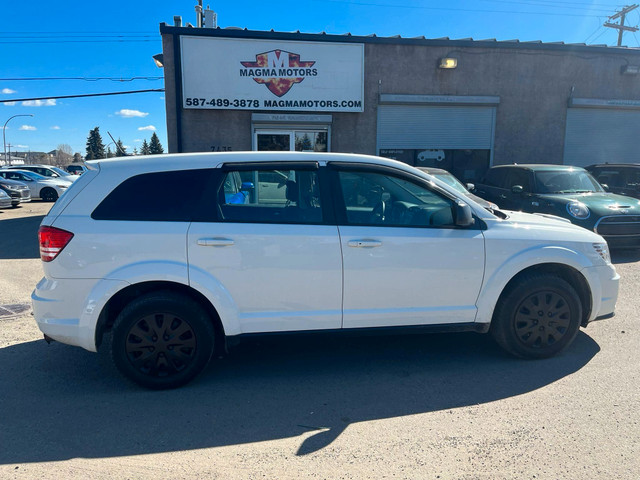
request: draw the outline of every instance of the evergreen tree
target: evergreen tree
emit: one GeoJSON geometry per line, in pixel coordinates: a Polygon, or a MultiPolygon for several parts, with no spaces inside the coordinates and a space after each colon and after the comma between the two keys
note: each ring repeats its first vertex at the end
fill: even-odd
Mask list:
{"type": "Polygon", "coordinates": [[[141,148],[141,155],[149,155],[151,154],[150,150],[149,145],[146,140],[147,139],[144,139],[141,148]]]}
{"type": "Polygon", "coordinates": [[[134,147],[133,151],[133,155],[135,156],[138,155],[138,151],[136,147],[134,147]]]}
{"type": "Polygon", "coordinates": [[[164,153],[164,150],[160,142],[158,137],[155,132],[154,132],[151,137],[149,145],[150,154],[160,154],[164,153]]]}
{"type": "Polygon", "coordinates": [[[106,157],[104,144],[103,144],[101,136],[99,132],[99,127],[96,127],[92,130],[90,130],[89,135],[87,139],[86,146],[86,159],[89,160],[105,158],[106,157]]]}
{"type": "Polygon", "coordinates": [[[116,154],[112,151],[110,147],[109,146],[107,147],[106,158],[112,158],[116,156],[116,154]]]}
{"type": "Polygon", "coordinates": [[[126,147],[123,144],[120,138],[119,137],[116,143],[116,156],[125,156],[127,155],[126,151],[126,147]]]}

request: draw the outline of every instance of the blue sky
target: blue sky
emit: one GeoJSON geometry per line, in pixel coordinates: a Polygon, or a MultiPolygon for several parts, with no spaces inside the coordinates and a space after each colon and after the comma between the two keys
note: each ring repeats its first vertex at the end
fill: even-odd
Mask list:
{"type": "MultiPolygon", "coordinates": [[[[164,81],[151,79],[120,82],[105,80],[6,80],[11,79],[66,77],[113,77],[122,78],[162,76],[162,70],[156,67],[151,56],[162,51],[159,30],[160,22],[172,24],[174,15],[181,15],[184,22],[195,23],[195,0],[165,1],[127,1],[113,0],[109,2],[51,1],[11,2],[5,0],[0,21],[0,99],[24,98],[162,88],[164,81]]],[[[541,40],[546,42],[589,43],[615,45],[618,32],[601,26],[622,4],[606,0],[583,1],[577,0],[451,0],[447,2],[432,0],[323,0],[297,1],[281,0],[277,2],[254,1],[212,2],[208,4],[218,13],[219,27],[232,26],[260,30],[342,33],[413,36],[511,40],[541,40]]],[[[69,144],[75,152],[85,153],[85,142],[90,129],[99,126],[105,144],[109,144],[108,131],[132,150],[155,131],[167,149],[164,93],[145,93],[132,95],[55,100],[30,103],[0,104],[0,128],[10,116],[33,113],[34,117],[18,117],[11,120],[6,131],[7,143],[13,144],[12,151],[51,151],[61,144],[69,144]]],[[[640,48],[640,33],[626,33],[622,45],[640,48]]],[[[640,8],[629,14],[625,24],[635,26],[640,22],[640,8]]]]}

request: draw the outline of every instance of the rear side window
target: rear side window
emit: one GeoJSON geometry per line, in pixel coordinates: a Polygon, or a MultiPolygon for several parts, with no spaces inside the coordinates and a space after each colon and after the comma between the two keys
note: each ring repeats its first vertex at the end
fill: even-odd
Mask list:
{"type": "Polygon", "coordinates": [[[235,170],[227,171],[219,193],[220,216],[222,221],[250,223],[287,223],[318,224],[323,222],[318,177],[318,172],[314,170],[282,169],[255,169],[257,170],[239,171],[235,170]]]}
{"type": "Polygon", "coordinates": [[[96,220],[147,221],[188,222],[196,215],[205,186],[214,173],[213,169],[201,169],[150,173],[138,175],[127,179],[113,190],[98,206],[93,212],[91,217],[96,220]]]}
{"type": "Polygon", "coordinates": [[[486,185],[501,188],[506,188],[506,178],[508,173],[508,169],[504,168],[496,168],[488,170],[482,183],[486,185]]]}

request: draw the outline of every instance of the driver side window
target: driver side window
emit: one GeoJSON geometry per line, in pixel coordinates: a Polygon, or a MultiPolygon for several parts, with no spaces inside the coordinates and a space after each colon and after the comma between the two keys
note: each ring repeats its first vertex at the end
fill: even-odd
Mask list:
{"type": "Polygon", "coordinates": [[[346,220],[348,225],[375,225],[395,227],[445,227],[454,225],[454,202],[422,185],[403,178],[381,173],[367,172],[341,171],[338,173],[346,214],[346,220]]]}

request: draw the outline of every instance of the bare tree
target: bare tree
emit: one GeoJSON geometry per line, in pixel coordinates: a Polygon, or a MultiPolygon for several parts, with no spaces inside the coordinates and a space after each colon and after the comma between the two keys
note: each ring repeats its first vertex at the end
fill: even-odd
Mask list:
{"type": "Polygon", "coordinates": [[[72,162],[73,158],[73,151],[71,147],[67,144],[59,144],[56,150],[56,154],[53,160],[55,165],[62,166],[66,165],[72,162]]]}

